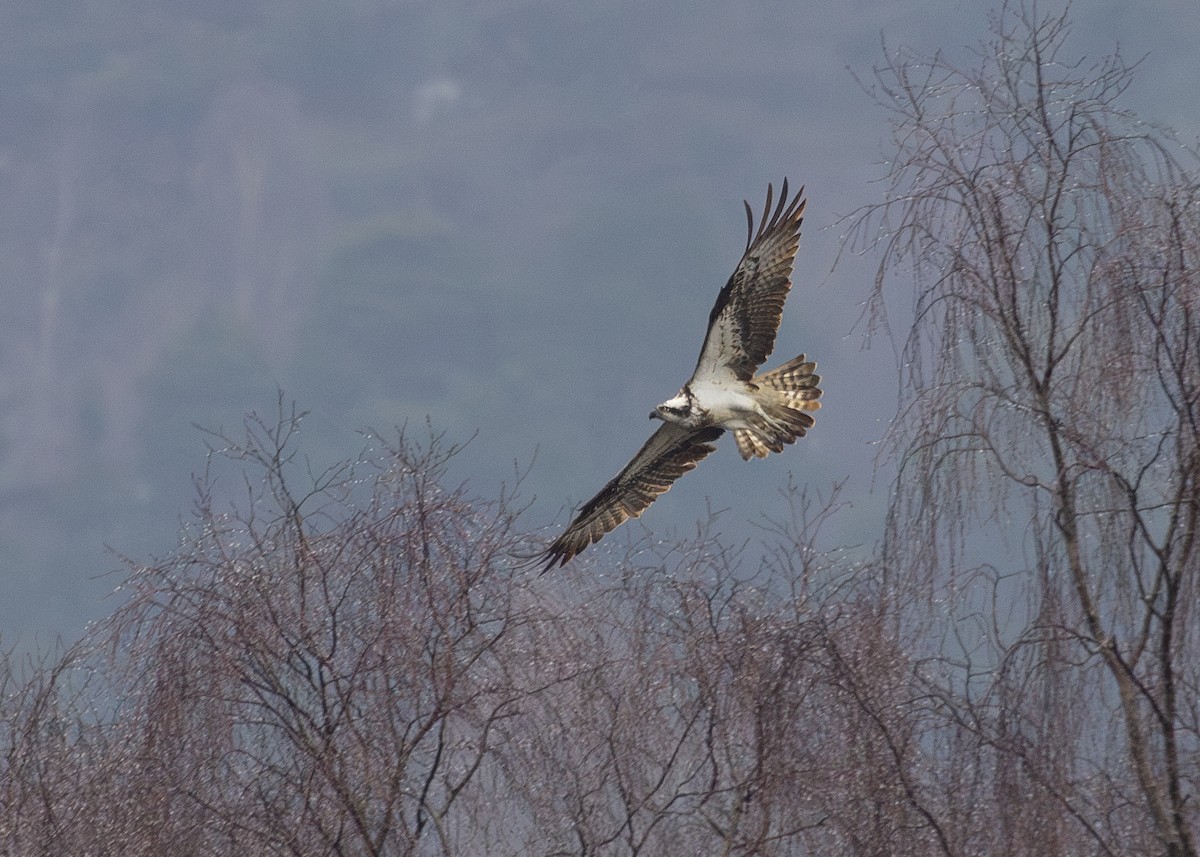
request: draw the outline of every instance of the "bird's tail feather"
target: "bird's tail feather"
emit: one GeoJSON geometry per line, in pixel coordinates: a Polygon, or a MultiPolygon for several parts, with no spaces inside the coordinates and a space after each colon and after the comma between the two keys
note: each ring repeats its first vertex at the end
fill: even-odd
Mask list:
{"type": "Polygon", "coordinates": [[[815,374],[816,363],[810,361],[802,354],[789,362],[753,378],[752,383],[758,386],[760,391],[775,394],[763,396],[759,403],[763,413],[760,424],[753,428],[737,429],[733,432],[739,451],[745,461],[755,457],[765,457],[771,452],[780,452],[786,444],[792,443],[814,425],[815,419],[809,412],[820,408],[820,376],[815,374]]]}

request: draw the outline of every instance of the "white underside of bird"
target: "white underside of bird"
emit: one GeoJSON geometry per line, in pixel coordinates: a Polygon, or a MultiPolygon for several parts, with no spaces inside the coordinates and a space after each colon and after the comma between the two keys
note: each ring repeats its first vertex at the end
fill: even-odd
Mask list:
{"type": "Polygon", "coordinates": [[[727,378],[708,378],[701,381],[693,380],[673,398],[658,406],[651,416],[690,428],[698,428],[704,426],[716,426],[727,430],[752,429],[767,417],[756,396],[757,388],[731,377],[727,378]],[[691,398],[687,394],[686,389],[691,391],[691,398]]]}

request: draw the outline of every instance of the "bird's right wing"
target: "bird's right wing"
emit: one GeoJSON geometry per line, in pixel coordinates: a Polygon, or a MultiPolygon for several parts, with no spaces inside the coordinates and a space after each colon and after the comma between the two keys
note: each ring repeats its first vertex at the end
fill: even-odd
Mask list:
{"type": "Polygon", "coordinates": [[[748,225],[746,250],[735,271],[719,294],[710,315],[709,326],[693,378],[715,377],[729,373],[741,381],[749,381],[773,349],[785,301],[791,287],[791,273],[798,246],[805,205],[803,187],[790,199],[785,178],[778,203],[772,212],[773,190],[769,184],[765,207],[756,232],[750,205],[745,203],[748,225]]]}
{"type": "Polygon", "coordinates": [[[716,448],[710,444],[725,431],[717,426],[695,430],[687,429],[673,423],[664,423],[648,440],[625,468],[594,497],[581,508],[568,528],[540,556],[544,560],[543,573],[566,562],[629,518],[638,517],[659,495],[668,491],[674,481],[689,470],[716,448]]]}

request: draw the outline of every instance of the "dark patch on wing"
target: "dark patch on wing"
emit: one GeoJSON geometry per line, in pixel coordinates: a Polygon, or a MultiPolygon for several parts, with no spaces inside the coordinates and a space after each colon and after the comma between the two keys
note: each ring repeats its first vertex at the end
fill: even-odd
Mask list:
{"type": "Polygon", "coordinates": [[[769,185],[767,198],[757,232],[749,203],[745,203],[748,227],[746,251],[734,272],[719,294],[709,317],[709,326],[697,365],[728,366],[740,380],[749,380],[773,350],[784,304],[791,287],[791,273],[798,246],[805,205],[802,187],[789,202],[786,178],[778,202],[772,214],[773,187],[769,185]],[[730,341],[721,341],[725,332],[730,334],[730,341]]]}
{"type": "Polygon", "coordinates": [[[694,467],[716,448],[711,445],[725,431],[717,426],[692,431],[671,423],[664,423],[647,441],[626,467],[595,496],[581,508],[567,530],[540,555],[545,559],[542,573],[565,563],[587,547],[631,517],[638,517],[660,495],[668,491],[675,480],[694,467]]]}

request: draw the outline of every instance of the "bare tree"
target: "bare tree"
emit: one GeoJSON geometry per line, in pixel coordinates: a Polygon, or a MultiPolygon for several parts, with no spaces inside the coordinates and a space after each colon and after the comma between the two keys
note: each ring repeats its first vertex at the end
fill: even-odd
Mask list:
{"type": "MultiPolygon", "coordinates": [[[[837,504],[791,485],[783,494],[788,513],[766,522],[771,549],[758,567],[703,528],[695,538],[632,554],[615,566],[598,552],[555,577],[541,579],[507,557],[515,542],[509,498],[484,503],[444,484],[454,449],[402,440],[345,466],[309,475],[294,452],[298,414],[282,413],[272,422],[251,418],[244,438],[217,437],[212,470],[201,482],[196,515],[172,557],[136,566],[127,584],[132,600],[79,648],[21,678],[9,671],[0,795],[5,845],[13,852],[237,854],[542,854],[907,855],[980,853],[996,817],[964,803],[962,796],[1006,789],[1023,801],[1028,785],[998,775],[973,735],[1002,740],[994,724],[955,724],[944,715],[977,713],[937,682],[942,675],[912,658],[921,637],[905,627],[906,603],[875,560],[856,566],[817,548],[817,533],[837,504]],[[231,457],[242,479],[229,484],[218,465],[231,457]],[[237,485],[246,496],[223,501],[237,485]]],[[[1013,830],[1014,845],[1030,844],[1027,826],[1013,830]]]]}
{"type": "Polygon", "coordinates": [[[740,575],[740,558],[708,534],[629,560],[616,581],[575,568],[576,579],[542,580],[508,556],[516,542],[509,499],[482,502],[445,486],[446,467],[457,448],[371,439],[382,451],[324,472],[309,474],[294,450],[300,415],[282,410],[274,421],[249,418],[244,438],[216,434],[211,469],[200,481],[196,514],[172,557],[136,566],[126,585],[131,600],[70,656],[10,680],[3,799],[6,843],[15,851],[151,854],[614,854],[927,853],[928,837],[904,832],[914,823],[899,771],[917,758],[912,719],[903,712],[911,670],[870,592],[858,591],[850,578],[824,592],[819,583],[843,573],[813,549],[808,500],[790,523],[776,522],[787,549],[751,580],[740,575]]]}
{"type": "Polygon", "coordinates": [[[1195,854],[1200,757],[1197,700],[1200,654],[1196,628],[1200,575],[1200,177],[1195,154],[1118,106],[1134,70],[1116,54],[1092,66],[1067,57],[1068,16],[1041,16],[1031,3],[1002,7],[975,65],[895,53],[877,73],[871,90],[892,113],[896,154],[890,163],[890,201],[861,213],[857,233],[884,244],[871,318],[887,324],[883,298],[915,275],[914,319],[904,346],[903,402],[892,436],[900,470],[883,559],[887,571],[925,595],[942,592],[960,622],[939,654],[957,661],[937,692],[940,708],[991,762],[988,797],[1013,808],[1000,813],[990,847],[1009,853],[1067,852],[1195,854]]]}
{"type": "Polygon", "coordinates": [[[111,641],[129,698],[121,719],[136,735],[140,783],[172,806],[154,827],[167,842],[188,842],[212,854],[217,846],[277,854],[365,854],[460,853],[452,810],[486,763],[498,723],[515,713],[517,699],[497,660],[497,647],[520,617],[514,611],[515,583],[505,553],[512,544],[511,515],[500,504],[474,506],[461,491],[443,488],[441,477],[456,448],[414,444],[403,437],[380,455],[307,477],[293,447],[300,414],[281,412],[277,422],[249,419],[245,438],[216,437],[216,453],[245,465],[246,500],[222,512],[213,480],[201,481],[197,521],[186,533],[186,547],[168,562],[140,567],[129,583],[136,596],[112,621],[111,641]]]}
{"type": "Polygon", "coordinates": [[[30,662],[23,669],[11,652],[6,652],[0,662],[0,734],[3,738],[3,756],[0,763],[0,847],[7,853],[21,853],[43,842],[49,846],[62,843],[70,822],[62,816],[58,795],[79,784],[72,781],[71,766],[66,764],[71,755],[71,712],[62,703],[73,661],[68,655],[43,664],[30,662]]]}
{"type": "Polygon", "coordinates": [[[610,584],[596,583],[600,557],[584,557],[563,573],[580,592],[557,607],[557,618],[523,626],[522,633],[536,632],[539,661],[568,667],[561,681],[526,699],[501,752],[513,783],[521,784],[536,836],[525,843],[525,853],[561,854],[750,855],[771,854],[924,855],[937,850],[941,818],[934,817],[922,739],[926,732],[923,688],[914,682],[914,666],[897,637],[896,604],[871,565],[853,567],[818,549],[814,538],[834,504],[790,487],[791,514],[769,522],[775,549],[758,569],[703,528],[695,539],[633,554],[619,565],[623,576],[610,584]]]}
{"type": "Polygon", "coordinates": [[[1200,171],[1192,154],[1118,107],[1133,70],[1116,56],[1091,67],[1066,61],[1067,18],[1006,6],[973,66],[894,53],[872,86],[896,124],[890,201],[862,213],[859,235],[884,236],[872,320],[908,271],[916,285],[898,418],[890,439],[900,470],[881,552],[858,560],[822,544],[820,529],[842,501],[790,484],[763,530],[762,551],[731,549],[703,526],[693,539],[638,545],[623,559],[601,549],[542,579],[512,558],[525,552],[511,495],[481,499],[450,483],[453,444],[370,437],[371,450],[347,464],[312,472],[298,452],[299,413],[248,419],[244,436],[215,434],[195,513],[170,557],[131,565],[126,604],[77,647],[24,669],[0,659],[0,850],[16,854],[519,855],[1195,855],[1200,771],[1200,647],[1196,627],[1200,557],[1200,171]]]}

